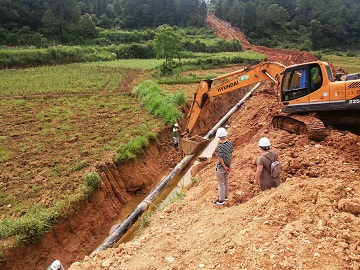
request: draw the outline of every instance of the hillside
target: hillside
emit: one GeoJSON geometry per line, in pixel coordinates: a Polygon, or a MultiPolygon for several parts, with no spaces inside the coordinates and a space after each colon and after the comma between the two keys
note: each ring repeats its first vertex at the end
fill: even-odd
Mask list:
{"type": "MultiPolygon", "coordinates": [[[[271,125],[271,119],[280,109],[270,85],[264,85],[229,119],[229,139],[234,143],[233,168],[230,178],[230,198],[225,206],[215,207],[212,203],[217,195],[217,185],[215,171],[216,157],[199,164],[192,172],[197,181],[187,192],[183,199],[153,216],[149,226],[138,239],[78,260],[70,266],[70,270],[91,269],[326,269],[360,269],[359,227],[360,199],[359,168],[360,162],[360,137],[347,131],[340,131],[327,126],[327,136],[324,141],[316,143],[302,136],[275,129],[271,125]],[[282,182],[278,188],[263,192],[253,182],[255,167],[255,161],[258,155],[257,141],[264,136],[268,136],[283,165],[282,182]]],[[[313,56],[304,52],[275,51],[243,42],[244,48],[257,50],[268,55],[268,60],[280,62],[287,65],[311,60],[315,60],[313,56]]],[[[221,32],[224,38],[242,38],[241,34],[224,22],[209,15],[207,23],[221,32]]]]}

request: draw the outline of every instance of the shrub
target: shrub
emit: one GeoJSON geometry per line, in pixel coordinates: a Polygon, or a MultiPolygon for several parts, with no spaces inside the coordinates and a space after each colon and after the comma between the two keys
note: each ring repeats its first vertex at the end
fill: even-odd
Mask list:
{"type": "Polygon", "coordinates": [[[89,172],[85,174],[84,178],[84,182],[85,186],[86,186],[94,190],[100,187],[101,181],[100,181],[101,179],[99,175],[95,172],[89,172]]]}
{"type": "Polygon", "coordinates": [[[357,53],[355,52],[347,52],[346,55],[348,57],[357,57],[357,53]]]}

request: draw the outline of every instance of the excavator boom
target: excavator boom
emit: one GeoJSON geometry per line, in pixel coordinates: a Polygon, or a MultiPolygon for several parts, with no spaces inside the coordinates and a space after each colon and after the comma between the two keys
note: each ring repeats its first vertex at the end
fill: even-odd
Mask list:
{"type": "Polygon", "coordinates": [[[230,73],[222,75],[210,80],[201,80],[197,90],[194,95],[194,99],[188,114],[189,117],[187,125],[186,132],[190,136],[194,128],[201,113],[208,103],[210,98],[228,93],[259,82],[266,81],[272,81],[279,84],[281,80],[280,77],[285,68],[282,64],[274,62],[266,62],[253,66],[249,67],[230,73]],[[221,84],[214,85],[219,82],[221,84]]]}

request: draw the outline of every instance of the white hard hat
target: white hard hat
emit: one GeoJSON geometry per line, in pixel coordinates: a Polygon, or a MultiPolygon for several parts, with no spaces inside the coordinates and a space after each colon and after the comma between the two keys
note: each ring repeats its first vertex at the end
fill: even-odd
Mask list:
{"type": "Polygon", "coordinates": [[[261,147],[268,147],[272,144],[270,144],[270,140],[268,138],[264,137],[262,137],[261,139],[260,137],[259,144],[257,144],[261,147]]]}
{"type": "Polygon", "coordinates": [[[178,127],[179,126],[178,123],[175,123],[174,126],[178,127]]]}
{"type": "Polygon", "coordinates": [[[54,270],[60,270],[61,266],[61,264],[59,260],[55,260],[51,265],[51,269],[54,270]]]}
{"type": "Polygon", "coordinates": [[[221,127],[217,129],[216,135],[218,138],[222,138],[227,136],[227,132],[225,128],[224,128],[221,127]]]}

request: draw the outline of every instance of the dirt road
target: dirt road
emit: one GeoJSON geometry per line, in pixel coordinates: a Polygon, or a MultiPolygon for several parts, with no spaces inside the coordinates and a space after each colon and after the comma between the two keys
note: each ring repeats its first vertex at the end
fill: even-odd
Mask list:
{"type": "Polygon", "coordinates": [[[286,50],[278,49],[274,49],[261,46],[257,46],[250,44],[243,33],[238,29],[232,26],[227,22],[221,20],[210,13],[207,18],[208,27],[213,30],[220,37],[226,39],[238,39],[242,45],[244,50],[249,50],[258,52],[264,54],[268,56],[267,60],[281,63],[287,66],[294,64],[313,61],[318,60],[315,56],[308,52],[302,51],[286,50]]]}
{"type": "MultiPolygon", "coordinates": [[[[95,269],[322,269],[327,270],[360,269],[360,184],[359,180],[360,150],[360,137],[347,131],[340,131],[327,126],[327,136],[324,141],[316,143],[302,136],[275,129],[271,125],[271,119],[280,109],[272,90],[268,85],[265,85],[230,118],[228,125],[229,139],[234,143],[233,168],[230,178],[230,198],[225,206],[216,207],[212,203],[217,195],[217,185],[214,168],[217,160],[213,158],[201,163],[193,172],[196,182],[186,193],[185,198],[153,216],[150,225],[138,239],[79,260],[71,265],[70,270],[95,269]],[[257,141],[264,136],[270,138],[273,148],[278,154],[283,166],[281,184],[278,188],[263,192],[253,183],[256,158],[258,154],[257,141]]],[[[243,41],[244,48],[257,50],[267,54],[269,59],[286,65],[316,59],[308,53],[273,50],[255,46],[243,41]]],[[[225,38],[244,38],[241,34],[227,24],[209,16],[209,25],[219,30],[225,38]]]]}

